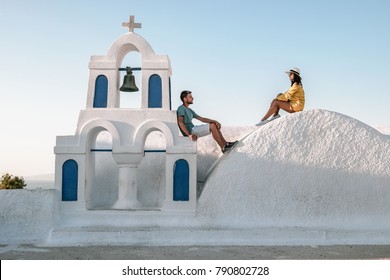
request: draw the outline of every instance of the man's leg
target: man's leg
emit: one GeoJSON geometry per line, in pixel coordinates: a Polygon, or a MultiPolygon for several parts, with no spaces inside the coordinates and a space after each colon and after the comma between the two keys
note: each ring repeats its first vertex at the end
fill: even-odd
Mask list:
{"type": "Polygon", "coordinates": [[[212,134],[213,137],[218,144],[221,148],[222,149],[224,148],[227,143],[227,142],[224,138],[220,130],[215,124],[216,123],[210,123],[210,130],[212,134]]]}

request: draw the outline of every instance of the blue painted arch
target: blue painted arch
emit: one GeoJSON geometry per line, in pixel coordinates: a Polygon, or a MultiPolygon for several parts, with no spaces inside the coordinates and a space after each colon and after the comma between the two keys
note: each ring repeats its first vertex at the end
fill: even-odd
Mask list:
{"type": "Polygon", "coordinates": [[[72,160],[69,160],[65,161],[62,167],[62,201],[77,201],[78,179],[78,165],[76,161],[71,159],[72,160]]]}
{"type": "Polygon", "coordinates": [[[162,81],[160,76],[156,74],[150,75],[148,87],[149,88],[148,95],[148,108],[162,108],[162,81]]]}
{"type": "Polygon", "coordinates": [[[104,75],[100,75],[96,78],[95,85],[95,90],[94,97],[93,108],[107,108],[108,90],[108,80],[106,76],[104,75]]]}
{"type": "Polygon", "coordinates": [[[174,174],[173,195],[173,200],[176,201],[189,201],[189,169],[189,165],[187,161],[183,159],[182,159],[175,161],[174,168],[174,174]]]}

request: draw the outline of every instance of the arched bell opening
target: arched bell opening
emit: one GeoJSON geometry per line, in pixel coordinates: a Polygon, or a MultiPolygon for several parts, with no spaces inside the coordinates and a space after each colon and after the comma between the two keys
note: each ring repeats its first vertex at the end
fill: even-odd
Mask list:
{"type": "MultiPolygon", "coordinates": [[[[142,70],[136,70],[132,69],[132,74],[134,77],[134,81],[135,85],[138,89],[138,91],[129,92],[121,91],[119,90],[123,85],[125,81],[125,77],[127,74],[126,70],[120,71],[120,73],[118,89],[120,96],[120,108],[130,108],[137,109],[141,108],[142,86],[142,70]]],[[[136,51],[130,51],[124,58],[121,64],[120,68],[125,69],[126,67],[137,68],[141,68],[141,54],[136,51]]]]}

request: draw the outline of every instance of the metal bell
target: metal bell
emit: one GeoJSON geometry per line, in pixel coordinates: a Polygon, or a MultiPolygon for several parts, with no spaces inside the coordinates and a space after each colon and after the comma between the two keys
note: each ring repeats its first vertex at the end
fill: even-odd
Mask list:
{"type": "Polygon", "coordinates": [[[119,90],[125,92],[134,92],[139,91],[135,83],[135,78],[133,74],[132,76],[132,71],[131,67],[127,67],[126,70],[127,74],[124,76],[124,80],[123,84],[120,88],[119,90]]]}

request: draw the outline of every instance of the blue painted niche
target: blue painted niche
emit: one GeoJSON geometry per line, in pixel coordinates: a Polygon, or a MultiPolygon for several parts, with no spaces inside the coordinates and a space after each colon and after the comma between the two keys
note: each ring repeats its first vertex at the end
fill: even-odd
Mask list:
{"type": "Polygon", "coordinates": [[[182,159],[175,161],[174,168],[174,173],[173,196],[173,200],[176,201],[189,201],[189,165],[187,161],[183,159],[182,159]]]}
{"type": "Polygon", "coordinates": [[[62,201],[77,201],[78,178],[78,165],[76,161],[74,160],[68,160],[66,161],[65,161],[62,167],[62,201]]]}
{"type": "Polygon", "coordinates": [[[156,74],[153,74],[149,79],[149,83],[148,102],[148,108],[162,108],[162,81],[160,76],[156,74]]]}
{"type": "Polygon", "coordinates": [[[108,80],[106,76],[104,75],[99,75],[96,80],[95,83],[95,92],[94,97],[93,108],[105,108],[107,107],[108,87],[108,80]]]}

